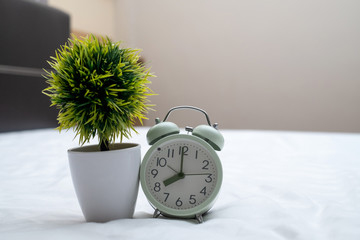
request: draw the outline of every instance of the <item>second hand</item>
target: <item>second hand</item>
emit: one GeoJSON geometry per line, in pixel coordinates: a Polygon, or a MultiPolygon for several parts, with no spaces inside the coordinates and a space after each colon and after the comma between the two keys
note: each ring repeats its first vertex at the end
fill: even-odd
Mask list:
{"type": "Polygon", "coordinates": [[[172,167],[168,165],[166,166],[168,167],[173,171],[176,173],[180,173],[177,171],[172,167]]]}
{"type": "Polygon", "coordinates": [[[185,174],[187,173],[183,174],[187,176],[201,175],[212,175],[209,173],[195,173],[185,174]]]}

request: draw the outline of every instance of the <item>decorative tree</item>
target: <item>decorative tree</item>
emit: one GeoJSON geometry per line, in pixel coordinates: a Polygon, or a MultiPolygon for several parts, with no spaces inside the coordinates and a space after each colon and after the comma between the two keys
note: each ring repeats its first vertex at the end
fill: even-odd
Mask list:
{"type": "Polygon", "coordinates": [[[135,120],[141,123],[151,106],[147,97],[153,94],[147,84],[151,83],[148,77],[154,77],[144,65],[139,62],[139,49],[121,48],[119,42],[113,43],[108,37],[99,39],[92,35],[81,39],[75,37],[56,51],[55,57],[51,57],[52,61],[48,62],[54,71],[46,71],[45,77],[49,86],[42,92],[51,98],[51,106],[56,106],[59,110],[58,118],[59,130],[73,128],[81,145],[98,135],[100,151],[109,150],[109,145],[119,136],[122,142],[123,137],[130,138],[132,130],[136,132],[134,128],[135,120]]]}

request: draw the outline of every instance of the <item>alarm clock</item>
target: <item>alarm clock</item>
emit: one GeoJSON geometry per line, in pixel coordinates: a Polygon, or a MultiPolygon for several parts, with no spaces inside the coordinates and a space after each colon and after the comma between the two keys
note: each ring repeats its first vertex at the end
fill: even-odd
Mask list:
{"type": "Polygon", "coordinates": [[[151,147],[146,153],[143,159],[140,170],[140,182],[145,195],[152,206],[155,210],[153,217],[158,217],[160,214],[166,217],[185,218],[196,218],[199,223],[203,222],[203,216],[213,205],[218,195],[222,182],[223,175],[221,162],[216,152],[221,150],[224,145],[224,138],[217,129],[217,124],[211,125],[208,114],[203,110],[199,108],[191,106],[178,106],[170,109],[162,122],[158,117],[155,121],[155,126],[151,127],[147,133],[147,140],[151,147]],[[181,109],[188,109],[202,112],[205,116],[208,124],[198,126],[194,128],[190,127],[185,127],[186,133],[182,134],[178,126],[174,123],[166,120],[172,111],[181,109]]]}

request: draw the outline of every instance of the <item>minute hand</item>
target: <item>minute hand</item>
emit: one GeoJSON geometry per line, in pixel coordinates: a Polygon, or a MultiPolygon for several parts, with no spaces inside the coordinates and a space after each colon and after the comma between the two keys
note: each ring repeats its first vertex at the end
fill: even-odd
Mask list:
{"type": "Polygon", "coordinates": [[[180,165],[181,163],[180,168],[180,173],[183,173],[183,169],[184,155],[184,148],[182,148],[181,155],[181,161],[180,165]]]}

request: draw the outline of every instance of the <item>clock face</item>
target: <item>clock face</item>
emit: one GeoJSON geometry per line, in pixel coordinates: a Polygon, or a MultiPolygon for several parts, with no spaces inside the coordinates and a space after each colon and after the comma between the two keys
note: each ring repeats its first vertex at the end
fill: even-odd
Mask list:
{"type": "Polygon", "coordinates": [[[167,208],[169,214],[176,215],[181,214],[182,210],[190,215],[198,211],[207,210],[206,208],[215,198],[219,190],[222,179],[222,171],[220,161],[216,153],[206,142],[191,135],[177,135],[167,137],[152,146],[144,158],[144,162],[142,168],[142,184],[149,199],[160,211],[167,213],[167,208]]]}

